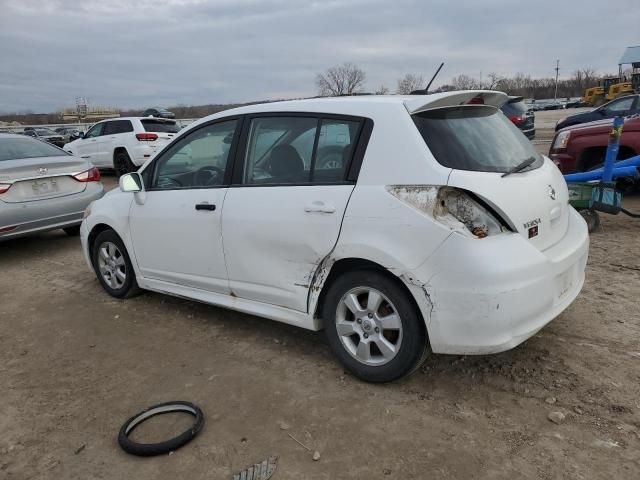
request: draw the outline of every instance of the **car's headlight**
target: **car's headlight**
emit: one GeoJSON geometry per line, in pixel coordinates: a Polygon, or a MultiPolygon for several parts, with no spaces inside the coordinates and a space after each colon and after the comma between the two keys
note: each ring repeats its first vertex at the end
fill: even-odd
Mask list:
{"type": "Polygon", "coordinates": [[[556,135],[552,148],[554,150],[562,149],[566,148],[567,145],[570,137],[570,131],[561,131],[556,135]]]}

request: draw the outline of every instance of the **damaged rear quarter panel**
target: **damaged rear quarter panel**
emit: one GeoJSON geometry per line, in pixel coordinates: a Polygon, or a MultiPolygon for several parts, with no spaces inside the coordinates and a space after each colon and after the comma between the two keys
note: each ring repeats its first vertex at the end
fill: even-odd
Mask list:
{"type": "MultiPolygon", "coordinates": [[[[451,233],[451,229],[426,218],[425,214],[414,208],[407,208],[407,205],[389,193],[384,186],[358,186],[352,194],[343,223],[342,230],[335,249],[318,266],[313,275],[309,296],[309,311],[319,314],[316,310],[318,299],[333,265],[339,260],[350,258],[367,260],[378,264],[400,278],[409,288],[420,308],[424,318],[428,322],[432,305],[425,288],[429,278],[419,279],[408,273],[425,262],[451,233]]],[[[417,197],[417,201],[433,203],[433,199],[417,197]]]]}

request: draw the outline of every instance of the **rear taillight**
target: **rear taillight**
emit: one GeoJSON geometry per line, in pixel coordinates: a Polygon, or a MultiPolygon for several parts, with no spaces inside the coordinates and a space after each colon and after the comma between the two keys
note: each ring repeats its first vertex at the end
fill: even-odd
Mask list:
{"type": "Polygon", "coordinates": [[[137,135],[136,133],[136,138],[140,141],[153,141],[157,140],[158,136],[157,134],[153,133],[138,133],[137,135]]]}
{"type": "Polygon", "coordinates": [[[408,185],[404,186],[387,186],[387,191],[405,203],[425,213],[446,226],[466,235],[481,238],[512,230],[507,227],[505,222],[500,220],[495,212],[490,208],[484,205],[471,193],[461,189],[446,187],[419,185],[408,185]]]}
{"type": "Polygon", "coordinates": [[[97,167],[93,167],[90,169],[73,176],[74,179],[80,182],[92,182],[100,180],[100,173],[97,167]]]}
{"type": "Polygon", "coordinates": [[[11,188],[11,184],[0,183],[0,194],[2,194],[6,192],[11,188]]]}
{"type": "Polygon", "coordinates": [[[514,123],[514,124],[518,124],[523,122],[524,120],[524,118],[519,116],[508,116],[508,119],[514,123]]]}

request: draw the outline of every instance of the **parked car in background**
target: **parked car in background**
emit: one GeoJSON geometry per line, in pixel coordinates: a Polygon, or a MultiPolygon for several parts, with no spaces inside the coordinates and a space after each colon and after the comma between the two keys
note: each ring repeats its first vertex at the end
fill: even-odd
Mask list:
{"type": "Polygon", "coordinates": [[[175,119],[175,114],[161,107],[154,107],[145,110],[142,115],[144,117],[151,116],[159,118],[175,119]]]}
{"type": "Polygon", "coordinates": [[[65,143],[64,136],[48,128],[39,127],[35,128],[31,128],[25,128],[23,133],[24,135],[39,139],[60,147],[62,147],[65,143]]]}
{"type": "MultiPolygon", "coordinates": [[[[579,124],[564,128],[556,132],[549,151],[549,156],[560,169],[563,174],[587,171],[603,165],[612,125],[612,118],[589,123],[579,124]]],[[[640,154],[640,116],[627,118],[624,124],[620,141],[619,151],[617,159],[622,160],[640,154]]]]}
{"type": "Polygon", "coordinates": [[[116,119],[102,121],[95,124],[81,137],[64,145],[64,150],[92,162],[96,167],[114,169],[118,175],[134,171],[170,141],[180,129],[174,120],[148,117],[125,117],[116,119]]]}
{"type": "Polygon", "coordinates": [[[502,111],[512,123],[518,127],[529,139],[533,139],[535,136],[535,120],[534,113],[524,102],[523,97],[519,96],[509,96],[509,100],[501,107],[502,111]]]}
{"type": "Polygon", "coordinates": [[[66,126],[68,127],[59,127],[55,129],[55,132],[63,136],[66,144],[82,136],[83,132],[76,127],[72,127],[66,126]]]}
{"type": "Polygon", "coordinates": [[[565,107],[562,101],[555,100],[551,100],[553,101],[546,102],[543,107],[543,110],[554,110],[561,109],[565,108],[565,107]]]}
{"type": "Polygon", "coordinates": [[[173,141],[138,171],[120,177],[120,188],[92,204],[81,227],[81,240],[87,262],[108,294],[122,299],[142,288],[218,305],[314,330],[324,328],[329,345],[343,365],[361,379],[374,382],[391,381],[414,372],[429,351],[456,354],[484,354],[507,350],[526,340],[570,305],[582,288],[588,248],[587,225],[568,203],[568,188],[558,169],[536,149],[497,108],[509,99],[502,92],[460,91],[428,95],[336,97],[245,106],[206,117],[185,128],[173,141]]]}
{"type": "Polygon", "coordinates": [[[47,230],[62,229],[69,235],[77,235],[85,208],[93,201],[102,197],[104,193],[98,170],[87,161],[73,156],[54,146],[36,139],[16,134],[0,134],[0,241],[47,230]]]}
{"type": "Polygon", "coordinates": [[[569,126],[585,123],[622,116],[640,114],[640,95],[630,95],[615,99],[599,107],[588,112],[580,113],[569,116],[558,122],[555,127],[556,131],[569,126]]]}

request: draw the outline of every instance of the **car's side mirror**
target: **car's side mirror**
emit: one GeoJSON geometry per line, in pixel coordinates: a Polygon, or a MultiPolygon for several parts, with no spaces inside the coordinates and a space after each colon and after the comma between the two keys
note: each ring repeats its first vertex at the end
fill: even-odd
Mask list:
{"type": "Polygon", "coordinates": [[[133,172],[121,176],[119,180],[119,188],[124,192],[143,192],[143,184],[141,176],[138,172],[133,172]]]}

